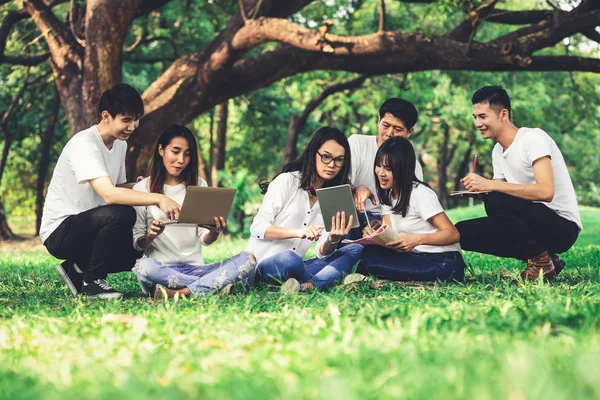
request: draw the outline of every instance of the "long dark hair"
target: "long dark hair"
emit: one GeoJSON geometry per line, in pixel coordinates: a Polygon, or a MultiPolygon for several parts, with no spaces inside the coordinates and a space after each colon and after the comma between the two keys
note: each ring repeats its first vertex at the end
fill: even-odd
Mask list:
{"type": "Polygon", "coordinates": [[[166,148],[173,138],[178,137],[184,137],[188,142],[190,153],[190,162],[179,176],[186,187],[198,185],[198,148],[196,140],[192,132],[187,127],[180,125],[173,124],[166,128],[159,138],[156,144],[150,167],[150,192],[164,194],[164,187],[166,176],[166,169],[164,165],[162,157],[159,152],[159,144],[165,152],[166,148]]]}
{"type": "MultiPolygon", "coordinates": [[[[324,143],[330,140],[334,140],[345,149],[344,159],[344,163],[339,172],[334,178],[325,182],[323,187],[329,187],[350,183],[349,175],[351,170],[351,158],[350,147],[347,139],[341,131],[335,128],[329,127],[322,127],[315,131],[309,143],[300,157],[296,160],[285,165],[279,174],[283,173],[296,171],[300,172],[301,178],[300,187],[314,194],[313,184],[317,176],[316,158],[317,152],[324,143]]],[[[268,187],[268,182],[261,181],[259,184],[262,193],[265,194],[268,187]]]]}
{"type": "Polygon", "coordinates": [[[377,193],[380,203],[389,206],[393,205],[392,212],[395,214],[401,214],[404,218],[407,212],[414,183],[423,184],[428,187],[430,186],[416,178],[415,172],[416,158],[413,146],[406,138],[396,136],[385,141],[378,150],[375,158],[374,171],[377,193]],[[383,166],[383,162],[391,170],[395,187],[391,189],[383,189],[375,172],[375,166],[383,166]],[[398,194],[398,199],[395,205],[392,204],[393,201],[392,194],[394,188],[398,194]]]}

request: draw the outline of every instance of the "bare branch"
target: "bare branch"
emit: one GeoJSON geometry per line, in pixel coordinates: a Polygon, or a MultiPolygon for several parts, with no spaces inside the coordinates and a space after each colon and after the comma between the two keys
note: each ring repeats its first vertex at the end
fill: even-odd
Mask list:
{"type": "Polygon", "coordinates": [[[19,103],[28,85],[28,79],[31,69],[27,68],[25,76],[23,80],[23,84],[13,99],[11,103],[3,115],[2,119],[0,121],[0,126],[5,134],[5,136],[7,135],[6,130],[8,120],[12,113],[16,111],[19,107],[19,103]]]}
{"type": "Polygon", "coordinates": [[[29,17],[29,15],[26,11],[23,10],[19,11],[11,11],[7,13],[5,17],[0,26],[0,63],[5,61],[4,51],[6,47],[6,43],[11,30],[14,25],[18,22],[29,17]]]}
{"type": "Polygon", "coordinates": [[[76,41],[83,47],[87,47],[86,46],[85,40],[82,39],[78,36],[76,26],[75,28],[75,23],[77,19],[78,15],[78,7],[76,1],[78,0],[71,0],[69,16],[69,23],[71,32],[76,41]]]}
{"type": "Polygon", "coordinates": [[[240,14],[245,24],[247,22],[248,18],[245,11],[243,0],[238,0],[238,2],[240,10],[240,14]]]}
{"type": "Polygon", "coordinates": [[[142,43],[143,35],[143,29],[138,29],[138,35],[134,43],[131,45],[125,48],[125,51],[130,52],[134,50],[138,45],[142,43]]]}
{"type": "Polygon", "coordinates": [[[345,82],[338,83],[328,87],[310,101],[300,115],[292,117],[290,121],[284,154],[285,154],[285,163],[293,161],[297,155],[297,145],[298,137],[305,125],[311,113],[320,105],[324,102],[326,98],[336,93],[348,90],[353,90],[360,87],[368,77],[367,75],[363,75],[345,82]]]}
{"type": "Polygon", "coordinates": [[[379,0],[379,22],[378,31],[381,32],[385,31],[386,23],[386,15],[385,0],[379,0]]]}

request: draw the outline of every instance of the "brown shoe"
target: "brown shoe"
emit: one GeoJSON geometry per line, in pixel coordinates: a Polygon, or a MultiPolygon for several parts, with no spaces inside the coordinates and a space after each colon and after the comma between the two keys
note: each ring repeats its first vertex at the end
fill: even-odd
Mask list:
{"type": "Polygon", "coordinates": [[[544,280],[552,279],[555,275],[555,268],[553,263],[547,251],[544,251],[543,253],[535,257],[526,260],[527,265],[525,269],[521,274],[521,279],[525,280],[534,281],[542,274],[544,280]]]}
{"type": "Polygon", "coordinates": [[[183,289],[176,290],[170,289],[160,284],[157,284],[155,291],[153,296],[154,300],[165,301],[176,296],[178,293],[180,298],[185,298],[187,294],[183,289]]]}
{"type": "Polygon", "coordinates": [[[316,286],[311,282],[305,282],[301,284],[300,285],[299,291],[302,292],[311,292],[315,290],[316,290],[316,286]]]}
{"type": "Polygon", "coordinates": [[[566,263],[563,259],[562,260],[558,254],[550,254],[550,257],[554,266],[555,272],[554,277],[555,277],[565,268],[566,264],[566,263]]]}

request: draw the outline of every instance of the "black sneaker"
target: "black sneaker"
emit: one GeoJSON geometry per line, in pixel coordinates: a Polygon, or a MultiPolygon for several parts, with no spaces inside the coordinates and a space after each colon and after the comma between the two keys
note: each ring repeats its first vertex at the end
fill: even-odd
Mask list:
{"type": "Polygon", "coordinates": [[[75,267],[75,263],[71,260],[67,260],[62,263],[56,267],[63,280],[73,295],[76,296],[80,294],[80,292],[83,280],[83,273],[78,272],[75,267]]]}
{"type": "Polygon", "coordinates": [[[104,279],[100,279],[90,282],[83,282],[81,292],[83,296],[90,298],[113,299],[122,297],[123,293],[117,291],[108,285],[107,281],[104,279]]]}

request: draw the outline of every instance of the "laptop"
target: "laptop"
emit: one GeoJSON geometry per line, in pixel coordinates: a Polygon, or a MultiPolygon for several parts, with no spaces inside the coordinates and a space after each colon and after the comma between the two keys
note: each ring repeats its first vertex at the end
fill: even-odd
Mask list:
{"type": "Polygon", "coordinates": [[[175,221],[168,221],[163,225],[180,224],[207,225],[215,225],[214,218],[222,216],[226,219],[228,217],[237,189],[225,188],[190,186],[187,189],[178,219],[175,221]]]}
{"type": "Polygon", "coordinates": [[[360,226],[350,185],[346,184],[332,187],[317,189],[316,191],[325,226],[327,231],[331,231],[332,218],[338,212],[344,211],[346,215],[346,224],[350,216],[353,216],[353,222],[352,229],[360,226]]]}

